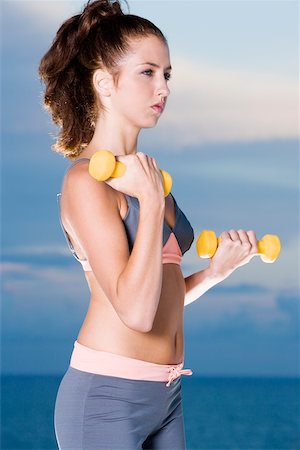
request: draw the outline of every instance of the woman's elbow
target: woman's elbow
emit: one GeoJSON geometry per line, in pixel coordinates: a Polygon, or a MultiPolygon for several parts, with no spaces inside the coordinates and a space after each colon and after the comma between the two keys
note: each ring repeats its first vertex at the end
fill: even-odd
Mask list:
{"type": "Polygon", "coordinates": [[[143,333],[147,333],[151,331],[153,327],[154,322],[152,319],[151,321],[147,320],[144,318],[140,319],[136,319],[132,317],[131,318],[127,318],[126,322],[126,326],[134,331],[140,332],[143,333]]]}
{"type": "MultiPolygon", "coordinates": [[[[147,315],[144,307],[138,309],[130,307],[127,303],[126,307],[114,307],[120,319],[124,324],[128,328],[134,331],[143,333],[147,333],[151,331],[154,325],[155,317],[156,312],[150,311],[149,310],[147,315]]],[[[116,302],[119,305],[125,305],[125,302],[121,301],[116,302]]]]}

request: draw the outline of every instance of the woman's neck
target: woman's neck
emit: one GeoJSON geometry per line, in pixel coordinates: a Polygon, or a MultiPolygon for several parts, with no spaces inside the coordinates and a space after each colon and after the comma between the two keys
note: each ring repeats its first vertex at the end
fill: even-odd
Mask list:
{"type": "Polygon", "coordinates": [[[137,142],[140,129],[134,128],[131,124],[129,125],[124,124],[124,118],[123,123],[119,123],[116,119],[112,120],[111,118],[106,120],[104,118],[97,121],[93,138],[81,154],[81,157],[91,157],[97,150],[109,150],[115,155],[124,155],[135,154],[137,151],[137,142]]]}

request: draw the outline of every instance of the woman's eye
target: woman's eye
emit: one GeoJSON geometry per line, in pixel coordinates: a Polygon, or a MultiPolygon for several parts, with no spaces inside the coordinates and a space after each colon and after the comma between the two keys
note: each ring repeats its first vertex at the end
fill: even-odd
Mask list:
{"type": "MultiPolygon", "coordinates": [[[[152,76],[153,74],[153,70],[151,69],[149,69],[142,72],[142,73],[148,76],[152,76]]],[[[165,78],[167,81],[170,80],[171,76],[171,73],[165,73],[165,78]]]]}
{"type": "Polygon", "coordinates": [[[152,73],[154,72],[150,69],[145,71],[144,70],[143,74],[150,75],[154,74],[152,73]]]}

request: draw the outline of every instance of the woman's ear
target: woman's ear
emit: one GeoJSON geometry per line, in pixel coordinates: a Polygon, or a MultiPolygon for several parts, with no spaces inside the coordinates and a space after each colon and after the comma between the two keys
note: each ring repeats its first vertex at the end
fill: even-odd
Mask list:
{"type": "Polygon", "coordinates": [[[100,69],[98,69],[94,72],[93,77],[93,85],[95,90],[102,96],[103,96],[107,97],[111,95],[111,91],[113,87],[113,78],[111,74],[108,71],[100,69]]]}

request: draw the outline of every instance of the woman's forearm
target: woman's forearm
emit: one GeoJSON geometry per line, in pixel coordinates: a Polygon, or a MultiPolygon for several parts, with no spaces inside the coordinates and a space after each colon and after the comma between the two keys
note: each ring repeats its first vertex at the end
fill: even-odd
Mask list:
{"type": "Polygon", "coordinates": [[[130,327],[137,330],[146,332],[151,330],[157,310],[161,293],[162,283],[162,240],[163,236],[164,204],[160,204],[155,201],[140,200],[139,221],[136,237],[132,251],[126,267],[120,276],[117,287],[119,308],[130,327]]]}
{"type": "Polygon", "coordinates": [[[210,267],[192,274],[187,277],[185,277],[185,281],[186,291],[184,303],[185,306],[195,301],[196,300],[212,287],[218,283],[224,280],[225,277],[215,273],[211,271],[210,267]]]}

